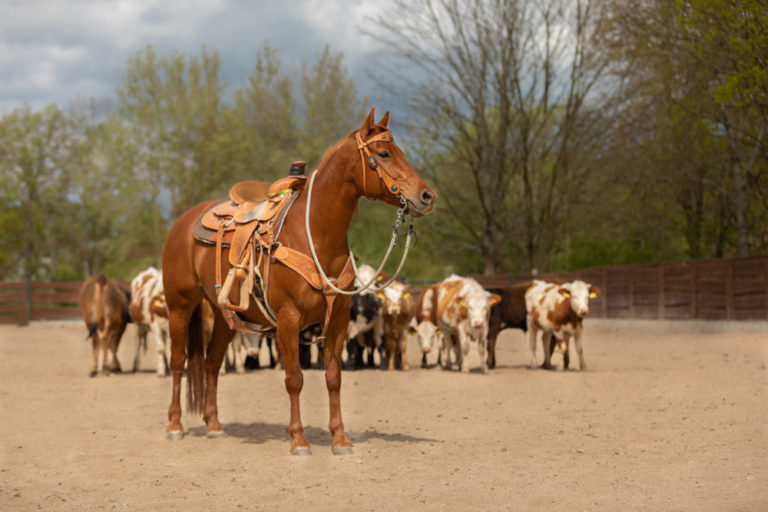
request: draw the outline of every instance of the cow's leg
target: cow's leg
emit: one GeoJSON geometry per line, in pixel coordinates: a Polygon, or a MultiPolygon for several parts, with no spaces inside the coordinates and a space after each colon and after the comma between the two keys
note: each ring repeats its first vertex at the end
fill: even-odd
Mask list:
{"type": "Polygon", "coordinates": [[[443,370],[450,370],[451,368],[450,352],[452,348],[453,342],[452,334],[446,332],[443,336],[443,344],[440,350],[439,356],[441,361],[441,366],[443,370]]]}
{"type": "Polygon", "coordinates": [[[290,417],[288,429],[292,438],[291,453],[295,455],[311,455],[310,445],[305,438],[300,413],[300,396],[303,386],[303,375],[299,360],[299,331],[298,326],[299,316],[297,312],[282,308],[277,315],[278,323],[276,337],[277,345],[284,369],[285,377],[285,386],[289,395],[290,405],[290,417]]]}
{"type": "Polygon", "coordinates": [[[487,343],[487,368],[491,369],[495,368],[496,364],[495,355],[495,349],[496,341],[498,334],[500,330],[500,322],[494,320],[493,316],[489,326],[488,338],[487,343]]]}
{"type": "Polygon", "coordinates": [[[546,369],[552,369],[550,354],[552,353],[551,344],[556,342],[552,332],[548,330],[542,330],[542,340],[544,355],[544,361],[542,367],[546,369]]]}
{"type": "Polygon", "coordinates": [[[206,434],[209,438],[223,436],[223,429],[218,419],[217,396],[217,390],[219,374],[227,350],[232,341],[235,332],[228,327],[222,316],[220,309],[215,308],[215,319],[211,339],[206,352],[206,390],[205,406],[203,412],[203,418],[207,426],[206,434]]]}
{"type": "Polygon", "coordinates": [[[407,360],[407,342],[408,338],[404,331],[400,335],[400,339],[398,345],[398,350],[401,356],[402,371],[410,371],[410,366],[407,360]]]}
{"type": "Polygon", "coordinates": [[[134,357],[132,372],[135,373],[138,371],[140,356],[142,350],[146,350],[146,328],[143,326],[146,324],[137,324],[137,342],[136,351],[134,357]]]}
{"type": "Polygon", "coordinates": [[[387,331],[386,334],[386,340],[385,342],[387,358],[387,370],[394,370],[396,367],[396,358],[397,342],[394,337],[394,333],[387,331]]]}
{"type": "Polygon", "coordinates": [[[463,373],[469,373],[469,356],[470,346],[472,342],[469,334],[462,329],[459,330],[458,339],[459,342],[456,348],[457,359],[459,370],[463,373]]]}
{"type": "Polygon", "coordinates": [[[569,340],[569,334],[563,332],[562,339],[557,341],[558,350],[561,356],[557,363],[557,371],[564,371],[564,364],[566,356],[567,356],[569,340]]]}
{"type": "Polygon", "coordinates": [[[536,327],[529,321],[528,326],[527,333],[529,345],[530,356],[530,360],[529,367],[532,369],[536,369],[538,366],[536,354],[537,337],[538,331],[536,327]]]}
{"type": "Polygon", "coordinates": [[[99,346],[99,360],[98,371],[106,375],[110,375],[109,346],[109,326],[98,332],[99,346]]]}
{"type": "Polygon", "coordinates": [[[583,356],[582,337],[582,333],[580,330],[575,333],[575,343],[576,349],[579,359],[580,366],[580,370],[583,371],[587,369],[587,367],[583,356]]]}
{"type": "Polygon", "coordinates": [[[164,332],[163,334],[159,324],[155,321],[150,324],[150,327],[155,343],[157,357],[156,370],[156,375],[163,378],[166,374],[166,365],[165,358],[166,346],[164,332]]]}
{"type": "Polygon", "coordinates": [[[101,343],[99,334],[96,332],[91,336],[92,348],[92,363],[91,368],[89,374],[90,377],[95,377],[100,370],[99,363],[99,358],[101,343]]]}
{"type": "Polygon", "coordinates": [[[477,348],[478,354],[480,358],[480,369],[483,374],[488,374],[488,368],[487,357],[485,351],[486,347],[486,343],[484,340],[483,336],[481,336],[477,343],[477,348]]]}
{"type": "Polygon", "coordinates": [[[325,364],[325,376],[329,399],[330,416],[329,421],[329,429],[333,437],[332,446],[332,452],[336,455],[352,454],[352,444],[345,434],[341,411],[340,396],[342,374],[341,373],[341,354],[344,340],[345,328],[336,326],[336,322],[332,322],[329,327],[326,338],[323,344],[323,353],[325,364]]]}

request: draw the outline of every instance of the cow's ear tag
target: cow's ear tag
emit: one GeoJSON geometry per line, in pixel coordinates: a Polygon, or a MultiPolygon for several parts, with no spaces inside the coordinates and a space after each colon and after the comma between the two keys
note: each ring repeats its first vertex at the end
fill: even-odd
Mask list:
{"type": "Polygon", "coordinates": [[[459,303],[461,307],[466,307],[466,305],[464,301],[460,301],[459,303]]]}
{"type": "Polygon", "coordinates": [[[589,295],[590,300],[591,299],[593,299],[597,298],[597,294],[593,292],[592,291],[589,295]]]}
{"type": "Polygon", "coordinates": [[[411,292],[407,292],[405,293],[404,293],[403,297],[406,298],[410,297],[411,296],[411,292]]]}
{"type": "Polygon", "coordinates": [[[562,292],[562,295],[566,298],[570,298],[570,293],[566,292],[562,292]]]}
{"type": "Polygon", "coordinates": [[[163,302],[159,299],[155,299],[154,304],[154,305],[158,307],[162,307],[163,306],[163,302]]]}
{"type": "Polygon", "coordinates": [[[442,334],[442,333],[441,329],[436,329],[435,333],[438,334],[442,334]]]}
{"type": "Polygon", "coordinates": [[[376,293],[376,296],[381,299],[384,299],[384,295],[382,291],[381,293],[380,291],[376,293]]]}

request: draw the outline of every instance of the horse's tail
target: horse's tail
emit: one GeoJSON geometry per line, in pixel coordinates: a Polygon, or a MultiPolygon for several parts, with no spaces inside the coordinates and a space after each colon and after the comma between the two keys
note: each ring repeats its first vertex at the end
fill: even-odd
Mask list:
{"type": "Polygon", "coordinates": [[[205,406],[205,353],[203,335],[203,322],[201,310],[201,306],[199,304],[193,312],[189,324],[189,333],[187,351],[187,411],[195,413],[202,414],[205,406]]]}
{"type": "Polygon", "coordinates": [[[104,316],[104,289],[107,283],[107,278],[101,273],[93,284],[93,291],[91,301],[88,306],[90,321],[88,324],[88,333],[86,340],[91,339],[97,332],[99,327],[104,321],[103,314],[104,316]]]}

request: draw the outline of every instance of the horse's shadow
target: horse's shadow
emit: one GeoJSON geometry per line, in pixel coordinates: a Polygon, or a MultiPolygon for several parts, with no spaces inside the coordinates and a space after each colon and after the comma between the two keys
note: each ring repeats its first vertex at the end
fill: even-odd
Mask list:
{"type": "MultiPolygon", "coordinates": [[[[271,441],[284,441],[290,438],[286,424],[255,422],[250,424],[238,423],[231,423],[223,425],[225,434],[229,437],[242,439],[245,444],[261,444],[271,441]]],[[[397,433],[381,433],[374,430],[359,432],[346,432],[352,443],[363,443],[373,439],[380,439],[387,442],[398,443],[443,443],[440,440],[397,433]]],[[[311,445],[331,446],[332,438],[328,429],[310,426],[304,426],[304,433],[307,440],[311,445]]],[[[203,425],[189,428],[188,435],[195,437],[205,437],[207,428],[203,425]]]]}

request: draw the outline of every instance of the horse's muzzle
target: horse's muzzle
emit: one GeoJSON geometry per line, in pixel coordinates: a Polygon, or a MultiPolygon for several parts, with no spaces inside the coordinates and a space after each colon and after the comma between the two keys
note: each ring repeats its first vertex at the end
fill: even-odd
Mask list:
{"type": "Polygon", "coordinates": [[[408,206],[408,213],[414,217],[421,217],[431,212],[434,208],[437,197],[436,192],[429,188],[425,188],[420,193],[415,196],[409,197],[405,200],[408,206]]]}

